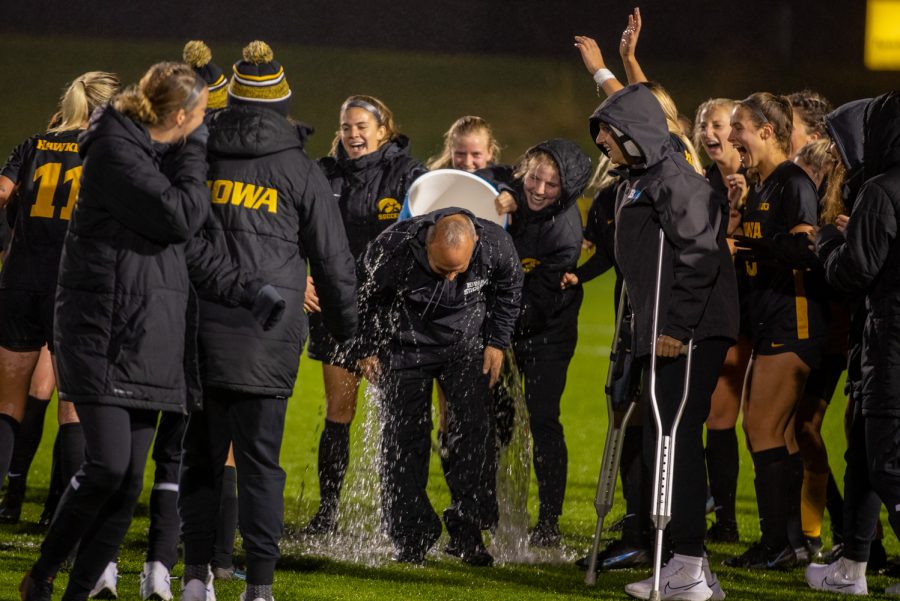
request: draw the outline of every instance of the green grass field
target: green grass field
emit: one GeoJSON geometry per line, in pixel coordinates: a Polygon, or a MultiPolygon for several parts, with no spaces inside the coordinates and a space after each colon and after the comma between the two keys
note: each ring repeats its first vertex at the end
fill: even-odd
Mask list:
{"type": "MultiPolygon", "coordinates": [[[[344,541],[343,555],[366,555],[366,562],[355,563],[324,558],[298,550],[297,543],[286,542],[275,586],[277,599],[427,599],[476,601],[573,599],[584,598],[627,598],[621,589],[625,583],[644,576],[640,571],[601,574],[596,590],[582,584],[582,572],[558,557],[546,563],[498,566],[490,569],[470,568],[435,551],[424,568],[397,566],[369,548],[354,548],[354,543],[344,541]]],[[[569,370],[568,385],[563,398],[562,416],[570,453],[567,497],[562,522],[566,558],[578,556],[588,549],[595,519],[592,503],[606,423],[602,389],[607,363],[608,345],[612,334],[611,275],[588,284],[581,315],[579,347],[569,370]]],[[[297,388],[290,404],[282,461],[288,477],[285,495],[287,525],[301,527],[317,507],[316,448],[323,415],[323,392],[319,364],[304,358],[301,365],[297,388]]],[[[0,599],[14,599],[18,580],[36,556],[42,535],[34,528],[48,484],[50,447],[55,430],[54,420],[47,419],[43,444],[30,476],[27,502],[20,526],[0,526],[0,599]]],[[[730,599],[812,599],[820,597],[805,587],[801,570],[789,573],[749,572],[716,568],[730,599]]],[[[144,496],[121,554],[119,590],[122,599],[136,598],[148,522],[147,491],[153,479],[147,479],[144,496]]],[[[742,452],[739,497],[739,518],[743,545],[712,545],[711,552],[714,565],[758,536],[752,481],[752,465],[746,452],[742,452]]],[[[837,478],[842,477],[842,398],[836,398],[825,425],[837,478]]],[[[429,493],[436,509],[441,510],[449,498],[437,458],[432,459],[429,493]]],[[[346,487],[365,502],[367,492],[352,480],[369,477],[357,467],[346,487]]],[[[354,459],[359,460],[364,452],[359,447],[365,418],[361,414],[354,428],[354,459]]],[[[237,598],[242,586],[228,583],[218,586],[220,599],[237,598]]],[[[870,591],[879,591],[890,582],[886,576],[869,576],[870,591]]],[[[529,511],[535,516],[535,483],[531,481],[529,511]]],[[[607,524],[622,514],[622,503],[616,505],[607,524]]],[[[66,576],[63,572],[57,582],[60,590],[64,587],[66,576]]],[[[889,536],[889,551],[897,552],[897,546],[889,536]]]]}

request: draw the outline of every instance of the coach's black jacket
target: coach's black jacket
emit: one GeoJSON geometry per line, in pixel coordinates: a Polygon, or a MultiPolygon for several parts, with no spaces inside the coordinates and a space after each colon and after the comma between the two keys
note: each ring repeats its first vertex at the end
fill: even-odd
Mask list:
{"type": "Polygon", "coordinates": [[[845,238],[831,225],[823,227],[819,234],[819,255],[825,261],[826,279],[830,285],[848,294],[865,294],[869,312],[863,335],[862,364],[862,406],[864,415],[900,417],[900,230],[897,225],[900,221],[900,93],[892,92],[874,99],[866,110],[864,157],[864,183],[857,197],[845,238]]]}
{"type": "Polygon", "coordinates": [[[78,140],[83,163],[80,191],[64,243],[56,295],[54,345],[59,369],[59,398],[78,403],[101,403],[144,409],[182,411],[199,400],[195,350],[196,306],[191,281],[203,296],[236,305],[250,306],[260,286],[241,279],[241,274],[228,259],[208,252],[207,244],[193,238],[209,214],[209,193],[205,179],[207,170],[205,140],[193,136],[183,145],[171,147],[152,143],[147,130],[109,106],[96,110],[87,129],[78,140]]]}
{"type": "Polygon", "coordinates": [[[386,143],[377,150],[357,159],[349,159],[342,145],[338,144],[337,157],[326,157],[319,159],[319,164],[331,186],[332,196],[338,203],[352,254],[357,259],[364,253],[369,242],[397,221],[409,187],[417,177],[426,172],[425,167],[409,154],[409,139],[401,134],[397,139],[386,143]]]}
{"type": "Polygon", "coordinates": [[[559,200],[537,212],[528,207],[521,180],[515,181],[513,187],[518,207],[511,217],[510,232],[525,273],[522,298],[522,308],[515,335],[514,346],[518,360],[531,360],[538,357],[548,359],[565,359],[572,356],[577,342],[578,313],[583,297],[583,288],[579,285],[561,289],[560,282],[564,273],[574,271],[581,251],[583,234],[582,223],[577,202],[591,174],[590,160],[571,140],[553,139],[539,144],[528,151],[544,151],[552,156],[559,169],[561,187],[559,200]]]}
{"type": "Polygon", "coordinates": [[[389,354],[390,367],[397,369],[435,364],[482,350],[486,344],[501,349],[509,347],[520,305],[522,272],[512,240],[502,228],[491,222],[477,218],[463,209],[447,208],[396,223],[372,242],[359,264],[359,283],[360,330],[357,342],[358,357],[389,354]],[[478,237],[468,269],[451,281],[434,274],[429,266],[426,250],[426,231],[442,216],[461,213],[472,219],[478,237]]]}
{"type": "Polygon", "coordinates": [[[357,325],[355,268],[336,204],[331,201],[328,184],[315,163],[304,153],[299,132],[286,118],[269,108],[240,105],[218,111],[209,118],[209,177],[212,205],[211,216],[202,233],[219,253],[229,257],[247,271],[266,275],[265,279],[275,285],[288,304],[283,319],[272,329],[264,332],[248,311],[238,308],[232,309],[205,302],[201,306],[200,337],[202,381],[204,385],[266,396],[290,396],[294,388],[300,356],[307,332],[307,319],[303,310],[307,257],[315,281],[326,327],[339,340],[351,338],[357,325]]]}
{"type": "Polygon", "coordinates": [[[626,183],[619,188],[616,209],[615,251],[617,264],[623,273],[634,315],[635,356],[649,355],[654,334],[652,330],[660,227],[666,233],[660,298],[659,333],[684,341],[693,338],[695,342],[712,337],[736,339],[739,323],[737,287],[733,263],[725,241],[728,204],[671,146],[664,115],[657,100],[644,85],[627,86],[604,101],[590,118],[591,135],[595,140],[601,122],[614,126],[634,141],[644,157],[642,164],[630,166],[626,183]]]}

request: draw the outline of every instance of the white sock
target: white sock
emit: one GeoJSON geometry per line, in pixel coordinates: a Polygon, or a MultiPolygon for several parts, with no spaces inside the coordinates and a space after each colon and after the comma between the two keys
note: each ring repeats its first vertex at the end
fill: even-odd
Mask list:
{"type": "Polygon", "coordinates": [[[678,554],[676,553],[672,558],[682,563],[686,568],[686,572],[691,578],[700,579],[702,575],[702,557],[678,554]]]}

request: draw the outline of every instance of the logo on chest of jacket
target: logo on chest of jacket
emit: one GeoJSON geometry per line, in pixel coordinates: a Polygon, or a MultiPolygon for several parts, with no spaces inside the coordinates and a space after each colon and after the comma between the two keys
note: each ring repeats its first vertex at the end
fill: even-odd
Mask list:
{"type": "Polygon", "coordinates": [[[377,205],[379,213],[378,218],[380,220],[396,220],[398,217],[402,209],[402,205],[394,198],[387,197],[378,201],[377,205]]]}
{"type": "Polygon", "coordinates": [[[528,273],[534,269],[541,264],[540,260],[533,258],[522,258],[521,261],[523,272],[528,273]]]}
{"type": "Polygon", "coordinates": [[[628,193],[625,198],[625,202],[633,202],[641,195],[641,190],[636,188],[632,188],[628,193]]]}
{"type": "Polygon", "coordinates": [[[464,289],[464,295],[468,295],[471,293],[480,291],[489,281],[486,279],[479,279],[467,283],[464,289]]]}

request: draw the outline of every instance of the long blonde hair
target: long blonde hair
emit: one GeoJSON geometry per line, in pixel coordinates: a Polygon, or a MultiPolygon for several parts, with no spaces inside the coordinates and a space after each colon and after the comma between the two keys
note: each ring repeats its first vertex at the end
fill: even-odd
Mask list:
{"type": "Polygon", "coordinates": [[[651,91],[660,104],[664,112],[669,133],[675,135],[680,140],[687,150],[687,154],[686,158],[693,168],[698,174],[703,175],[703,170],[695,146],[685,134],[678,119],[679,113],[676,105],[671,96],[663,86],[656,82],[649,81],[641,83],[651,91]]]}
{"type": "Polygon", "coordinates": [[[197,76],[193,69],[186,64],[173,62],[162,62],[152,65],[141,79],[137,85],[131,86],[113,99],[113,105],[115,109],[141,123],[148,125],[160,124],[180,109],[191,110],[196,104],[196,99],[192,105],[191,100],[197,92],[206,86],[205,82],[197,76]]]}
{"type": "Polygon", "coordinates": [[[719,110],[720,109],[726,111],[729,121],[731,113],[737,103],[735,100],[726,98],[710,98],[699,105],[695,113],[694,126],[692,136],[692,142],[696,148],[702,148],[701,137],[702,133],[700,127],[702,113],[705,111],[719,110]]]}
{"type": "Polygon", "coordinates": [[[427,162],[426,167],[431,170],[453,167],[452,159],[453,147],[456,140],[460,137],[473,134],[484,133],[488,141],[488,147],[492,158],[489,164],[495,164],[499,159],[501,149],[490,125],[486,120],[478,116],[467,115],[456,120],[444,134],[444,144],[442,152],[438,155],[430,158],[427,162]]]}
{"type": "Polygon", "coordinates": [[[51,125],[47,132],[58,133],[79,129],[88,119],[95,108],[109,101],[119,89],[120,81],[115,74],[102,71],[90,71],[81,75],[70,83],[61,97],[59,103],[58,111],[51,120],[51,125]]]}

